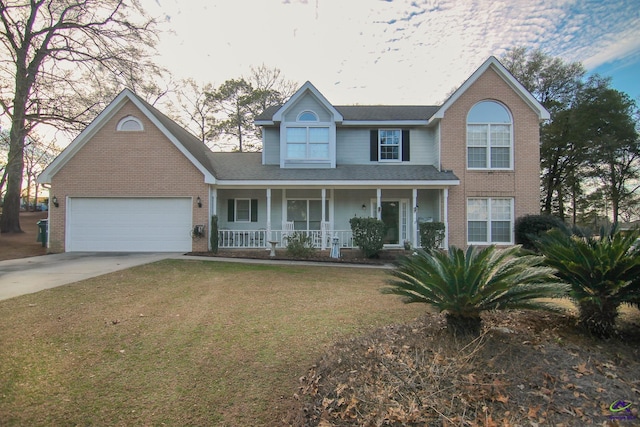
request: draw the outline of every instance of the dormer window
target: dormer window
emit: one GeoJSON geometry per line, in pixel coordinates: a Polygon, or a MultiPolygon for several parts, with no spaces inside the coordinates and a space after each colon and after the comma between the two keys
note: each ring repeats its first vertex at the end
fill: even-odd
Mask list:
{"type": "Polygon", "coordinates": [[[309,110],[305,110],[298,114],[295,124],[289,124],[286,128],[286,158],[292,160],[325,160],[329,159],[329,145],[330,137],[329,126],[320,124],[318,115],[314,112],[309,110]]]}
{"type": "Polygon", "coordinates": [[[316,122],[320,121],[316,113],[312,111],[305,111],[301,112],[297,119],[297,121],[302,122],[316,122]]]}
{"type": "Polygon", "coordinates": [[[117,131],[143,131],[144,129],[142,122],[134,116],[127,116],[119,121],[117,127],[117,131]]]}

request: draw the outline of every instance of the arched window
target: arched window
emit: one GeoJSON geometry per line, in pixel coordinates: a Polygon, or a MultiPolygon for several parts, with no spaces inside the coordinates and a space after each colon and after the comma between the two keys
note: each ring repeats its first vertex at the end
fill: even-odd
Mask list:
{"type": "Polygon", "coordinates": [[[315,112],[306,110],[300,113],[297,118],[297,121],[302,122],[318,122],[319,120],[318,116],[315,112]]]}
{"type": "Polygon", "coordinates": [[[478,103],[472,107],[467,116],[467,168],[472,169],[513,169],[513,161],[512,116],[505,106],[495,101],[486,100],[478,103]]]}
{"type": "Polygon", "coordinates": [[[143,131],[144,129],[142,122],[134,116],[127,116],[122,119],[118,122],[117,129],[119,131],[143,131]]]}

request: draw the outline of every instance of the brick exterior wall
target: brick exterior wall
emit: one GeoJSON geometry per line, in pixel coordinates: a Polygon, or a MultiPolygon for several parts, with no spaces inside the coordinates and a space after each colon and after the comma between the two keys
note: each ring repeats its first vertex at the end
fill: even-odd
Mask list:
{"type": "Polygon", "coordinates": [[[539,123],[538,116],[531,108],[493,69],[489,69],[475,81],[447,110],[441,122],[441,164],[443,169],[451,169],[460,179],[461,185],[450,189],[448,213],[449,225],[449,244],[465,248],[467,243],[466,208],[466,200],[470,197],[514,197],[514,220],[523,215],[539,213],[540,185],[539,123]],[[466,170],[466,118],[469,111],[474,105],[483,100],[495,100],[504,104],[510,111],[513,118],[514,164],[514,171],[482,171],[466,170]]]}
{"type": "MultiPolygon", "coordinates": [[[[59,205],[58,209],[52,206],[49,215],[49,253],[65,252],[66,197],[192,197],[194,201],[192,224],[207,224],[208,232],[210,221],[208,217],[209,207],[208,186],[204,181],[204,176],[173,144],[134,104],[129,101],[74,155],[52,179],[50,195],[58,197],[59,205]],[[116,131],[118,121],[129,115],[134,116],[143,123],[144,131],[116,131]],[[199,196],[202,201],[202,208],[197,207],[194,200],[199,196]]],[[[207,251],[208,239],[201,239],[193,242],[193,251],[207,251]]]]}

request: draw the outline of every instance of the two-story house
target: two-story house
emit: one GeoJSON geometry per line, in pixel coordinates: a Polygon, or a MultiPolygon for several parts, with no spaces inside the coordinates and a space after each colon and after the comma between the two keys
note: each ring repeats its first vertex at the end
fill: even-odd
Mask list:
{"type": "MultiPolygon", "coordinates": [[[[123,91],[70,145],[42,174],[39,182],[51,184],[49,251],[202,251],[208,249],[211,215],[218,218],[220,247],[267,248],[271,242],[284,247],[287,236],[296,231],[308,234],[318,248],[327,248],[335,238],[341,247],[353,247],[349,220],[354,217],[376,217],[386,224],[385,246],[400,247],[406,242],[419,247],[418,224],[422,221],[440,221],[446,225],[445,245],[514,244],[514,221],[519,216],[539,213],[539,123],[550,115],[495,58],[491,57],[441,106],[334,106],[308,81],[285,104],[268,109],[255,120],[262,127],[263,149],[261,153],[214,153],[191,134],[128,90],[123,91]]],[[[416,84],[417,89],[428,91],[428,83],[416,84]]]]}

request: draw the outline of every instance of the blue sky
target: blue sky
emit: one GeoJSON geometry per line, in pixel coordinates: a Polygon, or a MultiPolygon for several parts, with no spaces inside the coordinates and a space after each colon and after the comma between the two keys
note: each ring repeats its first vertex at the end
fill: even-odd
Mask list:
{"type": "Polygon", "coordinates": [[[192,78],[217,85],[228,79],[248,74],[251,66],[265,65],[279,68],[285,77],[302,84],[309,79],[333,104],[438,104],[492,54],[498,58],[514,45],[537,48],[568,61],[581,61],[588,71],[612,77],[614,87],[640,102],[640,3],[636,0],[286,0],[142,0],[149,13],[163,20],[159,62],[171,70],[177,78],[192,78]]]}

